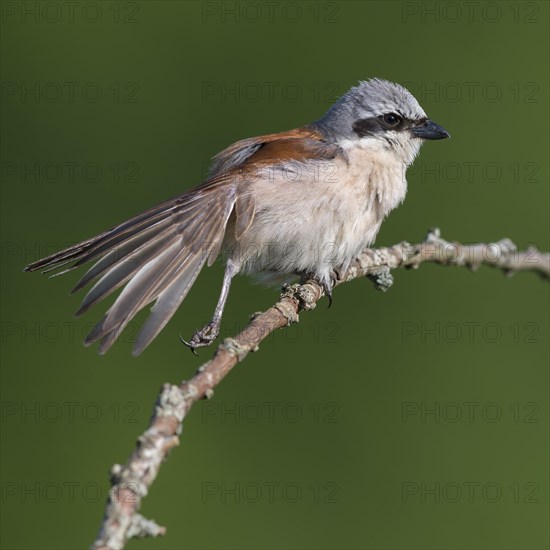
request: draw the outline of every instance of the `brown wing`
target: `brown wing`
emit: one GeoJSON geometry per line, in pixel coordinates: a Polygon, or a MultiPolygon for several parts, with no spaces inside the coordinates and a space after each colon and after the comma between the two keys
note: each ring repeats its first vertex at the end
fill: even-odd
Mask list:
{"type": "Polygon", "coordinates": [[[86,338],[85,345],[100,341],[100,353],[106,352],[135,315],[148,304],[155,302],[152,312],[141,330],[134,348],[134,354],[140,354],[167,323],[189,291],[205,262],[211,265],[217,256],[223,240],[228,219],[235,208],[236,218],[236,237],[240,238],[250,227],[254,219],[255,201],[248,189],[247,178],[253,178],[256,165],[273,164],[290,160],[333,158],[337,151],[323,142],[322,137],[313,130],[306,128],[244,140],[236,143],[217,156],[209,178],[199,187],[162,203],[131,219],[95,237],[28,265],[24,270],[33,271],[46,268],[46,273],[75,262],[58,274],[64,273],[92,261],[96,261],[72,290],[76,292],[90,283],[95,282],[84,298],[76,315],[80,315],[124,285],[124,289],[102,319],[86,338]]]}
{"type": "Polygon", "coordinates": [[[257,162],[264,163],[279,163],[291,160],[320,159],[331,159],[342,152],[336,145],[325,142],[322,134],[312,126],[308,126],[280,133],[270,134],[238,141],[216,155],[209,173],[209,177],[215,177],[238,168],[247,170],[257,162]]]}
{"type": "Polygon", "coordinates": [[[254,196],[249,192],[246,176],[258,168],[283,164],[290,161],[321,160],[330,160],[343,155],[342,151],[338,146],[325,142],[321,133],[312,127],[304,127],[281,133],[271,134],[243,140],[237,142],[214,157],[214,161],[209,173],[210,177],[218,177],[227,172],[241,176],[241,182],[238,187],[235,209],[236,215],[235,236],[238,241],[252,225],[256,208],[254,196]]]}

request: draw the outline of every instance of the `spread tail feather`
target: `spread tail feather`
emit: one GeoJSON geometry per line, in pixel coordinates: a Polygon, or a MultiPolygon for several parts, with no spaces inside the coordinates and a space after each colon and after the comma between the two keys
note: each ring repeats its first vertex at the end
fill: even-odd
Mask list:
{"type": "Polygon", "coordinates": [[[158,334],[170,319],[189,291],[205,263],[211,264],[219,253],[228,220],[235,203],[235,188],[221,179],[203,185],[190,192],[165,202],[99,235],[28,265],[24,271],[44,269],[49,272],[71,264],[58,274],[64,273],[91,261],[96,261],[72,290],[75,292],[96,281],[84,298],[76,315],[80,315],[124,285],[123,289],[104,317],[92,330],[85,340],[85,346],[100,341],[99,352],[105,353],[136,314],[147,305],[156,301],[150,316],[142,328],[134,348],[134,355],[141,353],[158,334]]]}

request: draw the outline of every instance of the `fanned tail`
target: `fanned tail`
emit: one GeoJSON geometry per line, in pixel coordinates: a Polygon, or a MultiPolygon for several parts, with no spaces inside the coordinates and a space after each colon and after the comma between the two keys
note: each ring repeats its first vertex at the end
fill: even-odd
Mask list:
{"type": "Polygon", "coordinates": [[[80,315],[125,284],[124,288],[103,318],[92,330],[85,340],[86,345],[100,341],[99,352],[105,353],[136,314],[147,305],[156,301],[150,316],[142,328],[134,347],[134,355],[141,353],[158,334],[173,315],[189,291],[205,263],[212,264],[219,251],[224,237],[227,222],[235,204],[235,193],[232,186],[219,181],[210,182],[190,192],[160,204],[141,214],[99,235],[25,266],[25,272],[44,269],[46,273],[66,267],[52,276],[67,272],[91,261],[96,261],[79,281],[72,292],[76,292],[91,283],[95,282],[84,298],[76,315],[80,315]]]}

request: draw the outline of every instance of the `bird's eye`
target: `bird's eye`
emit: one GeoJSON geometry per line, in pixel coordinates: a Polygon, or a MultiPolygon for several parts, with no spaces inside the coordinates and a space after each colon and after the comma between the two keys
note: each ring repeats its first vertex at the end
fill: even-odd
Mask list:
{"type": "Polygon", "coordinates": [[[401,121],[401,117],[398,115],[394,113],[390,113],[383,116],[383,119],[387,126],[391,127],[395,127],[399,125],[401,121]]]}

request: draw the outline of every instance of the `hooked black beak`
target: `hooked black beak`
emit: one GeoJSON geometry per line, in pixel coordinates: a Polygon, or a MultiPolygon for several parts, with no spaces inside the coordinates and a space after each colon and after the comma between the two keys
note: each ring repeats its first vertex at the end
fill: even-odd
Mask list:
{"type": "Polygon", "coordinates": [[[426,120],[422,125],[416,126],[412,128],[412,132],[415,136],[423,139],[434,140],[444,139],[450,137],[450,135],[444,128],[430,120],[426,120]]]}

